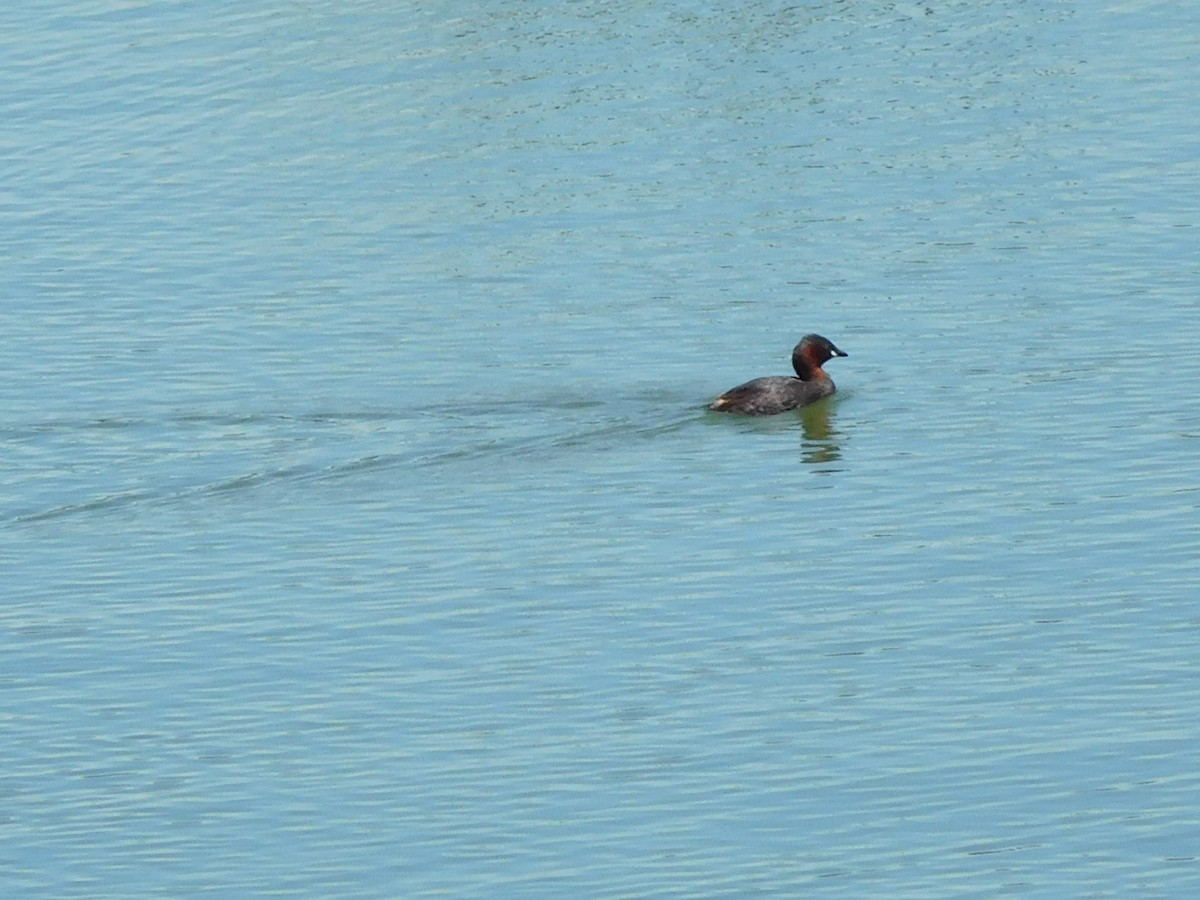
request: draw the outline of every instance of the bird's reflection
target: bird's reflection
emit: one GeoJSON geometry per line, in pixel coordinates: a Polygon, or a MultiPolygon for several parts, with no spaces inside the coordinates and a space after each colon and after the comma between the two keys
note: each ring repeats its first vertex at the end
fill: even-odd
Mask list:
{"type": "Polygon", "coordinates": [[[841,447],[838,439],[839,433],[832,425],[830,416],[832,403],[820,402],[800,409],[802,422],[803,440],[802,462],[812,465],[827,465],[841,459],[841,447]]]}

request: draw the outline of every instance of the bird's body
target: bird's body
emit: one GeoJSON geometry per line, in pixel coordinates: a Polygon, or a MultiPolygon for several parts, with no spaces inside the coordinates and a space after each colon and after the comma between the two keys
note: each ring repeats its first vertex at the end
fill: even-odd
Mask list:
{"type": "Polygon", "coordinates": [[[831,358],[848,356],[830,341],[820,335],[808,334],[793,349],[792,362],[797,376],[769,376],[757,378],[733,388],[716,398],[710,406],[709,410],[756,415],[772,415],[808,405],[831,395],[837,390],[835,384],[821,366],[831,358]]]}

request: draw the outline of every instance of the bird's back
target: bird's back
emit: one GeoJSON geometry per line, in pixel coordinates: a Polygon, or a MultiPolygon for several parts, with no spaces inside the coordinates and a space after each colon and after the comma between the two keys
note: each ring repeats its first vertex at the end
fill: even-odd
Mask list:
{"type": "Polygon", "coordinates": [[[716,411],[737,412],[752,415],[771,415],[807,405],[832,394],[835,390],[832,380],[826,378],[803,381],[794,377],[768,376],[752,380],[727,391],[715,400],[709,408],[716,411]]]}

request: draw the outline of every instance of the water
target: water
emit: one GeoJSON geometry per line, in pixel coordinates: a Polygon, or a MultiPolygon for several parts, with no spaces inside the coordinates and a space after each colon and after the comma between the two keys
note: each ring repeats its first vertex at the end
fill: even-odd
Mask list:
{"type": "Polygon", "coordinates": [[[0,524],[7,599],[0,609],[0,712],[5,728],[0,880],[13,896],[1112,896],[1193,896],[1200,887],[1196,708],[1198,368],[1198,14],[1186,6],[1136,2],[1086,9],[1060,4],[246,4],[77,3],[3,14],[4,230],[0,524]],[[752,376],[785,373],[792,343],[815,329],[851,354],[829,364],[840,391],[828,404],[766,421],[706,414],[710,397],[752,376]]]}

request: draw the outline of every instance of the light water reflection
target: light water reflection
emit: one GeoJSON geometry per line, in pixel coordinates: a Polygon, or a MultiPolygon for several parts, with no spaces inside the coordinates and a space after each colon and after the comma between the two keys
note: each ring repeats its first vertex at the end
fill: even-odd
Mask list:
{"type": "Polygon", "coordinates": [[[638,4],[260,4],[74,10],[53,18],[14,5],[0,34],[0,109],[8,126],[0,397],[6,456],[0,496],[6,599],[0,607],[5,885],[20,896],[495,896],[1196,894],[1196,622],[1198,369],[1195,89],[1200,8],[1187,4],[638,4]],[[747,376],[746,360],[812,328],[852,353],[832,400],[764,421],[706,414],[704,403],[747,376]],[[1136,345],[1136,366],[1112,354],[1136,345]]]}

